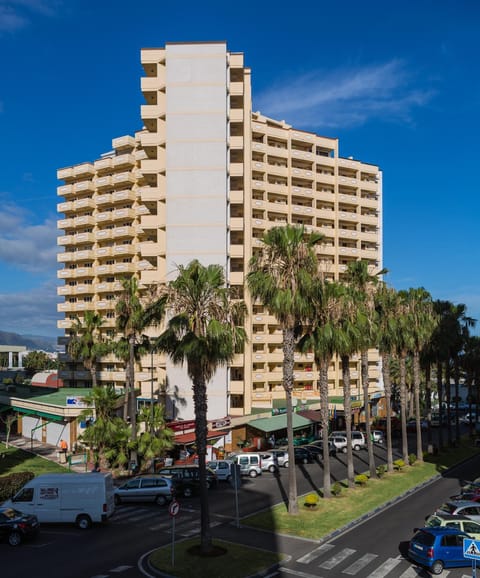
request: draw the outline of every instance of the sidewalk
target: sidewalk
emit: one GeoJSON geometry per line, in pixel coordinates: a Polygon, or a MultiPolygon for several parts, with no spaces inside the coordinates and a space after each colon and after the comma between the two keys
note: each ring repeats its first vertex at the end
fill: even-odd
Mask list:
{"type": "MultiPolygon", "coordinates": [[[[90,471],[89,464],[84,462],[78,463],[83,454],[72,455],[72,464],[62,463],[63,456],[57,446],[45,443],[20,436],[10,436],[9,445],[14,446],[27,452],[29,452],[44,458],[50,461],[57,463],[72,473],[85,473],[90,471]]],[[[5,435],[0,433],[0,441],[5,442],[5,435]]]]}

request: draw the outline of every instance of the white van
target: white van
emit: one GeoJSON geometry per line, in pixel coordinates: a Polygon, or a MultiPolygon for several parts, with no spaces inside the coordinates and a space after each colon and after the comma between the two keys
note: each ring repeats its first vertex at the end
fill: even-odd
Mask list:
{"type": "Polygon", "coordinates": [[[95,473],[76,474],[68,473],[64,474],[48,474],[40,475],[26,483],[24,487],[14,496],[2,505],[14,508],[28,514],[33,514],[37,516],[40,523],[75,523],[80,529],[89,529],[93,523],[104,522],[114,513],[114,487],[111,474],[95,473]]]}
{"type": "Polygon", "coordinates": [[[257,453],[239,453],[241,454],[236,454],[230,458],[234,463],[240,465],[240,473],[243,475],[247,475],[251,477],[255,477],[262,474],[262,465],[261,454],[257,453]]]}

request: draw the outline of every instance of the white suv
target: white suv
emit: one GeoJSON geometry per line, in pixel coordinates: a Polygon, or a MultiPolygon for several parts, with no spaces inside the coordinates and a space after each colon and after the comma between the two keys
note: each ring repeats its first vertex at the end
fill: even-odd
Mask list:
{"type": "MultiPolygon", "coordinates": [[[[352,448],[356,451],[366,448],[366,441],[363,432],[354,430],[356,431],[351,431],[352,448]]],[[[331,435],[338,435],[346,437],[346,431],[334,431],[331,435]]]]}

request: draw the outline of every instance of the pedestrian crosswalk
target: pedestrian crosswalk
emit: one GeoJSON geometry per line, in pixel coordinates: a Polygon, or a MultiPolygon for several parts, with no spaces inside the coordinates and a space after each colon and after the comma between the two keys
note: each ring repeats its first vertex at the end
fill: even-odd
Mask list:
{"type": "MultiPolygon", "coordinates": [[[[361,552],[351,548],[340,548],[331,543],[324,543],[295,560],[291,560],[278,571],[277,575],[284,576],[293,576],[297,578],[338,578],[342,576],[362,578],[426,578],[431,575],[424,569],[413,564],[400,555],[383,559],[377,554],[361,552]]],[[[441,578],[469,578],[472,574],[466,574],[467,567],[453,570],[444,570],[441,578]]]]}
{"type": "MultiPolygon", "coordinates": [[[[108,522],[112,524],[140,524],[152,531],[162,531],[168,533],[173,532],[173,521],[166,508],[152,507],[124,506],[118,507],[108,522]]],[[[175,519],[175,533],[184,537],[188,537],[200,533],[200,514],[197,510],[182,509],[180,514],[175,519]]],[[[210,521],[211,528],[219,525],[225,521],[213,520],[210,521]]]]}

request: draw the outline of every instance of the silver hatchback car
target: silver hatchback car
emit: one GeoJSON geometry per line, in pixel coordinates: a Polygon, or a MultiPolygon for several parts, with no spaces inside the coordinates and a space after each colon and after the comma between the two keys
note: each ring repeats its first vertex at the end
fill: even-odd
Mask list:
{"type": "Polygon", "coordinates": [[[126,502],[154,502],[161,506],[171,502],[176,492],[176,487],[175,480],[171,478],[152,474],[153,475],[144,475],[135,477],[114,490],[114,500],[116,505],[126,502]]]}
{"type": "Polygon", "coordinates": [[[268,471],[273,473],[281,467],[285,467],[285,463],[288,463],[288,452],[281,450],[270,450],[261,454],[261,466],[263,471],[268,471]]]}

